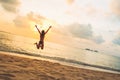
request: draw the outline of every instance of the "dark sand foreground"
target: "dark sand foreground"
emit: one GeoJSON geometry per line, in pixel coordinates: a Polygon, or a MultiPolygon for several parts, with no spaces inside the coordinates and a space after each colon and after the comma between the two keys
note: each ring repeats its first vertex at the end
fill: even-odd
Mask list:
{"type": "Polygon", "coordinates": [[[41,60],[33,59],[22,57],[17,57],[19,56],[5,54],[1,52],[0,53],[0,80],[120,80],[120,74],[116,74],[104,72],[95,71],[79,68],[78,68],[67,66],[62,65],[58,63],[54,63],[46,61],[41,60]]]}

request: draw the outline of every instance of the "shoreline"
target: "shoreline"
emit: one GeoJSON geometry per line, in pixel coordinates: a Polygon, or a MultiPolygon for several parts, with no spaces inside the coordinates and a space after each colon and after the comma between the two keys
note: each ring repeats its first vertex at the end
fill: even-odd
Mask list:
{"type": "Polygon", "coordinates": [[[0,52],[0,79],[17,80],[89,80],[87,79],[92,80],[119,80],[120,78],[120,74],[112,73],[97,71],[86,69],[74,67],[60,64],[61,63],[56,63],[48,61],[29,58],[21,56],[13,55],[14,54],[9,54],[9,52],[0,52]]]}
{"type": "Polygon", "coordinates": [[[78,64],[70,63],[65,61],[61,61],[54,59],[56,60],[52,59],[39,57],[39,54],[38,56],[34,55],[36,56],[32,56],[28,54],[19,54],[12,52],[10,52],[0,51],[0,53],[8,54],[11,55],[23,57],[28,58],[42,60],[49,61],[55,63],[59,63],[63,65],[70,66],[78,68],[88,69],[91,70],[98,71],[111,73],[120,74],[120,72],[119,71],[115,71],[118,69],[113,70],[115,69],[109,68],[111,69],[107,68],[109,69],[105,69],[108,67],[97,66],[99,67],[92,67],[95,65],[91,66],[88,66],[91,64],[84,65],[87,63],[83,63],[83,66],[82,64],[78,64]]]}

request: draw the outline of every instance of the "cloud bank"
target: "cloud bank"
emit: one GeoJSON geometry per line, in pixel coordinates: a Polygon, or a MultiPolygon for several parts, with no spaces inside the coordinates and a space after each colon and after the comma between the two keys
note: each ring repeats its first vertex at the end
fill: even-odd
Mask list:
{"type": "Polygon", "coordinates": [[[120,45],[120,34],[119,32],[118,36],[115,37],[113,41],[114,44],[120,45]]]}
{"type": "Polygon", "coordinates": [[[100,36],[94,36],[92,29],[92,26],[90,24],[86,25],[77,23],[73,23],[75,24],[72,24],[68,26],[68,31],[69,29],[70,33],[72,33],[73,36],[85,39],[88,39],[93,41],[97,43],[103,43],[104,41],[102,37],[103,36],[98,35],[100,36]]]}
{"type": "Polygon", "coordinates": [[[5,10],[11,12],[17,12],[17,9],[20,3],[19,0],[0,0],[0,3],[5,10]]]}
{"type": "Polygon", "coordinates": [[[38,24],[42,25],[44,19],[45,21],[46,19],[46,18],[42,16],[35,14],[32,12],[29,13],[25,16],[17,16],[13,21],[15,24],[15,26],[20,27],[30,27],[31,22],[35,22],[33,23],[38,24]]]}

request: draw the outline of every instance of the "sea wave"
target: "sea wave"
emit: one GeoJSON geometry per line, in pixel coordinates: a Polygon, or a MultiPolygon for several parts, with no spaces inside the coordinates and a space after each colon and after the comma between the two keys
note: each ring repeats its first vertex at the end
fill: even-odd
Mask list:
{"type": "Polygon", "coordinates": [[[9,52],[20,54],[31,56],[36,57],[44,58],[45,59],[56,60],[61,62],[65,62],[74,64],[81,65],[85,66],[98,68],[108,70],[119,72],[120,72],[120,70],[118,69],[116,69],[104,66],[95,65],[86,63],[79,61],[71,59],[64,58],[60,57],[53,57],[39,54],[27,52],[23,50],[18,51],[20,50],[15,50],[9,51],[11,50],[5,50],[0,48],[0,51],[9,52]]]}

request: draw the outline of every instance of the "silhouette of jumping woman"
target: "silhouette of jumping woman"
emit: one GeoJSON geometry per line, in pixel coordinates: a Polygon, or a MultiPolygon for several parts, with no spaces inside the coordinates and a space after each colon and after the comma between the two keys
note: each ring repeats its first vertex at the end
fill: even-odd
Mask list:
{"type": "Polygon", "coordinates": [[[42,31],[39,30],[37,26],[36,24],[35,26],[37,29],[40,35],[40,39],[39,43],[36,42],[35,44],[38,50],[41,46],[41,49],[44,49],[44,41],[45,35],[49,30],[52,26],[50,26],[47,30],[47,31],[42,30],[42,31]]]}

